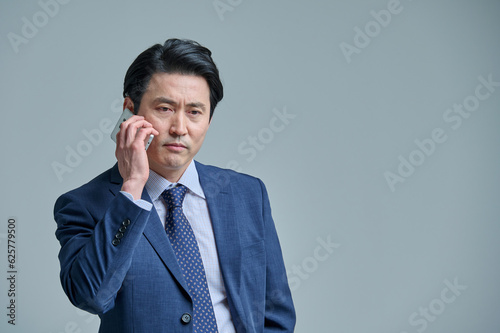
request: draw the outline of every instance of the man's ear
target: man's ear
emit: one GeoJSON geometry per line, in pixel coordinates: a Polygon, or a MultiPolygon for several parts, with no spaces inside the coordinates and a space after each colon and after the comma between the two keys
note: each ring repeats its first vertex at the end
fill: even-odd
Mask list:
{"type": "Polygon", "coordinates": [[[128,97],[125,97],[123,105],[123,110],[128,109],[134,114],[136,114],[135,110],[134,109],[134,104],[130,97],[126,96],[128,97]]]}

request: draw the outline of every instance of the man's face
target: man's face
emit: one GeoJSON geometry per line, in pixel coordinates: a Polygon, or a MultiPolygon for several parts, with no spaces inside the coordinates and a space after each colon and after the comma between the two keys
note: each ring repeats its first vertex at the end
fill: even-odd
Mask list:
{"type": "Polygon", "coordinates": [[[175,182],[180,178],[187,167],[201,147],[210,124],[210,91],[206,80],[201,76],[161,73],[156,73],[152,77],[141,101],[137,114],[144,117],[160,134],[154,138],[147,151],[150,168],[170,181],[175,182]]]}

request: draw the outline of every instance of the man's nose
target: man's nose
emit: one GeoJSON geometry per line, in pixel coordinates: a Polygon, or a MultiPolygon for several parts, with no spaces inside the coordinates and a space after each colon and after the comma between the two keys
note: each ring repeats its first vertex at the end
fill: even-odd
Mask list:
{"type": "Polygon", "coordinates": [[[180,110],[181,111],[176,111],[172,118],[172,120],[170,128],[170,134],[174,136],[182,136],[187,134],[187,130],[186,123],[187,123],[186,116],[184,111],[180,110]]]}

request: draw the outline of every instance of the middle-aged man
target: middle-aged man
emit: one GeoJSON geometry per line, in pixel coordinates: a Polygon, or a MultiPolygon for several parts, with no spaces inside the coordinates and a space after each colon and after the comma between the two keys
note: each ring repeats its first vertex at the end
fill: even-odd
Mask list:
{"type": "Polygon", "coordinates": [[[163,45],[157,44],[141,53],[128,69],[124,83],[124,106],[135,114],[122,124],[117,136],[116,152],[117,164],[88,183],[61,196],[55,204],[54,213],[57,224],[56,236],[60,242],[61,283],[69,299],[76,306],[101,317],[100,332],[142,332],[147,333],[170,332],[294,332],[295,314],[278,239],[271,213],[267,192],[262,182],[257,178],[193,161],[203,142],[216,106],[223,96],[223,87],[209,50],[193,41],[169,39],[163,45]],[[155,136],[146,152],[145,142],[151,134],[155,136]]]}

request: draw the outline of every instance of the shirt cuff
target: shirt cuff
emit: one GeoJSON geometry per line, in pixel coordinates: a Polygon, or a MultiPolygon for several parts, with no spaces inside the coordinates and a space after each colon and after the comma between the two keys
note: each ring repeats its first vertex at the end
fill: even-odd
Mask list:
{"type": "Polygon", "coordinates": [[[120,191],[120,192],[135,204],[139,207],[145,210],[150,211],[151,211],[152,207],[152,204],[149,202],[142,199],[134,200],[133,196],[129,193],[124,191],[120,191]]]}

